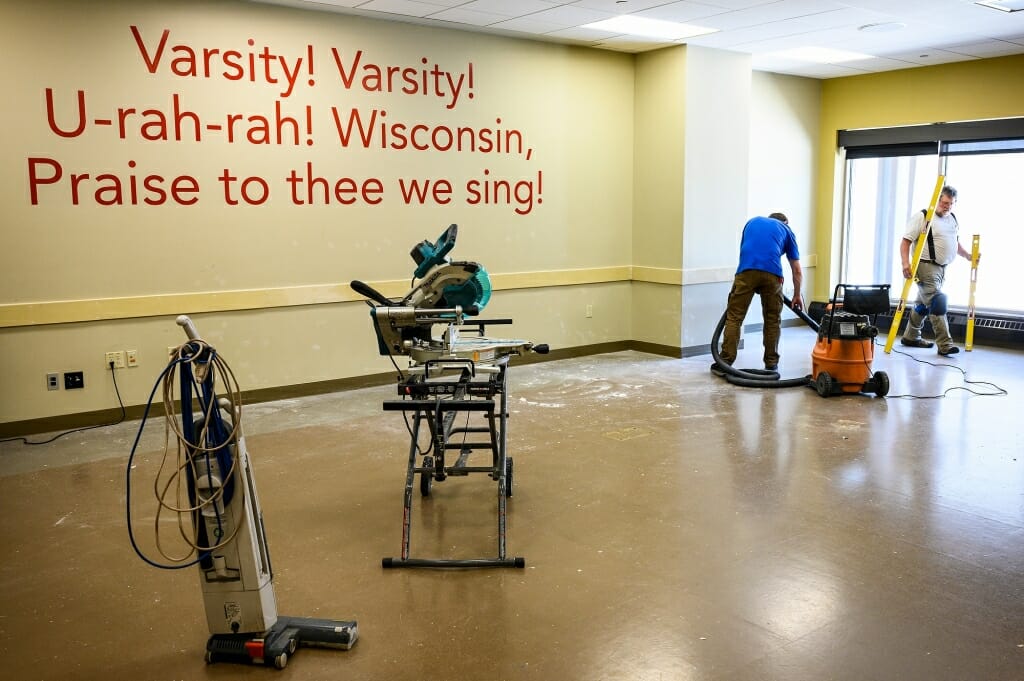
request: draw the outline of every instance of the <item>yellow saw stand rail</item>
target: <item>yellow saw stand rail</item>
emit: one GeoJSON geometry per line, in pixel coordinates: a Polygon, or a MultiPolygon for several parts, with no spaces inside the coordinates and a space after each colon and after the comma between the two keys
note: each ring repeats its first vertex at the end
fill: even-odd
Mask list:
{"type": "Polygon", "coordinates": [[[945,176],[940,174],[937,179],[933,195],[926,214],[924,227],[917,240],[911,259],[911,276],[905,280],[900,300],[894,313],[886,343],[884,349],[885,353],[890,354],[901,323],[907,300],[912,285],[916,280],[916,275],[923,250],[944,182],[945,176]]]}
{"type": "Polygon", "coordinates": [[[980,235],[974,234],[972,241],[971,267],[970,284],[970,289],[965,343],[965,351],[970,352],[973,348],[973,341],[975,321],[975,300],[977,277],[977,272],[980,250],[980,235]]]}

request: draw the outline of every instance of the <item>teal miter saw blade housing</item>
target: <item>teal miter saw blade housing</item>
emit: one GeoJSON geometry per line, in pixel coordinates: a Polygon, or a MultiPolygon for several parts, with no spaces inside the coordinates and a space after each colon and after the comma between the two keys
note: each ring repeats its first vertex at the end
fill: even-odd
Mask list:
{"type": "Polygon", "coordinates": [[[460,306],[470,314],[479,314],[490,300],[492,288],[489,276],[483,266],[478,266],[477,271],[463,283],[446,286],[443,290],[444,307],[451,307],[460,306]]]}
{"type": "Polygon", "coordinates": [[[434,243],[425,240],[416,245],[410,253],[417,266],[413,275],[416,286],[402,299],[401,304],[422,308],[447,308],[462,307],[464,315],[477,316],[490,300],[492,288],[488,273],[478,262],[452,262],[446,256],[456,244],[458,226],[452,223],[434,243]]]}

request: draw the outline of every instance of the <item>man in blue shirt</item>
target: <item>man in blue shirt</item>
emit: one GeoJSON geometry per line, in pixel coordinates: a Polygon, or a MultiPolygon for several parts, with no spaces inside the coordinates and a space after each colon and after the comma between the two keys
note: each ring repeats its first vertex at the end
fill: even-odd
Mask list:
{"type": "Polygon", "coordinates": [[[768,217],[755,217],[747,222],[742,233],[739,264],[729,296],[720,358],[731,366],[736,359],[741,327],[755,293],[760,296],[763,316],[764,365],[766,370],[773,371],[777,370],[779,360],[778,345],[781,333],[781,313],[784,304],[782,290],[784,279],[780,258],[785,254],[790,266],[794,286],[793,309],[800,310],[803,305],[801,293],[802,271],[796,239],[783,213],[773,213],[768,217]]]}

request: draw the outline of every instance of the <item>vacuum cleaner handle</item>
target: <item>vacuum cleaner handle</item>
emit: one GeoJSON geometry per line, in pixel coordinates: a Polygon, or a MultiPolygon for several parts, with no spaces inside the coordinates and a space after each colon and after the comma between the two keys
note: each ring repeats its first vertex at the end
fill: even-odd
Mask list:
{"type": "Polygon", "coordinates": [[[190,318],[186,315],[181,315],[176,318],[176,323],[181,326],[190,340],[199,340],[200,337],[196,328],[190,318]]]}
{"type": "Polygon", "coordinates": [[[820,325],[810,317],[809,317],[803,309],[798,309],[794,308],[792,300],[782,294],[784,304],[807,324],[811,328],[816,332],[819,331],[820,325]]]}

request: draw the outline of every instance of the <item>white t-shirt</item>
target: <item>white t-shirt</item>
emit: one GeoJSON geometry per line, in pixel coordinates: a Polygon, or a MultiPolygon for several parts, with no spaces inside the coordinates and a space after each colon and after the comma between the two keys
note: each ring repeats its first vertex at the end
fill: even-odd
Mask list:
{"type": "MultiPolygon", "coordinates": [[[[955,260],[958,250],[958,225],[956,219],[950,211],[944,216],[933,215],[930,229],[936,253],[932,255],[927,240],[922,253],[921,260],[931,260],[940,265],[947,265],[955,260]]],[[[918,211],[909,220],[905,234],[903,238],[914,243],[920,235],[924,226],[924,213],[918,211]]]]}

